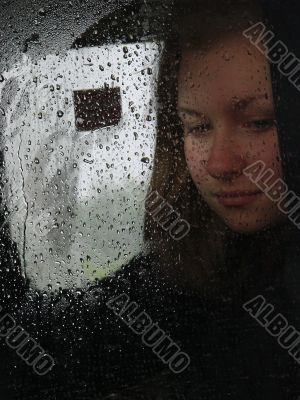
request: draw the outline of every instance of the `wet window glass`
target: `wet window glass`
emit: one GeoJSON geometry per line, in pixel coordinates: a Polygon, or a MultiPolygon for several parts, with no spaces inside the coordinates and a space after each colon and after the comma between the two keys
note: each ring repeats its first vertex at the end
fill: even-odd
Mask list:
{"type": "Polygon", "coordinates": [[[299,264],[300,195],[299,118],[300,85],[299,4],[294,1],[215,0],[111,1],[80,0],[56,3],[12,0],[3,2],[0,33],[1,52],[0,65],[0,205],[0,347],[1,351],[0,400],[77,400],[200,400],[249,399],[300,400],[300,283],[299,264]]]}

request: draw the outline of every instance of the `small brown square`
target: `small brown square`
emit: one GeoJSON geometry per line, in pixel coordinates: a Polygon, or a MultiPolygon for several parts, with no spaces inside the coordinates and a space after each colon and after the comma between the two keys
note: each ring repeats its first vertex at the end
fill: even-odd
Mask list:
{"type": "Polygon", "coordinates": [[[75,119],[75,123],[77,131],[86,131],[93,130],[109,126],[117,125],[120,122],[122,113],[120,87],[113,88],[105,87],[106,88],[74,91],[75,119]]]}

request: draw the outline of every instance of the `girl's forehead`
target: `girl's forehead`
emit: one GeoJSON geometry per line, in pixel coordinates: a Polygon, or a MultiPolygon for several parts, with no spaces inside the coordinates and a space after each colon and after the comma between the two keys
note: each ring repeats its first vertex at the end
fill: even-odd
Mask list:
{"type": "Polygon", "coordinates": [[[188,59],[190,61],[206,61],[212,60],[223,59],[228,62],[238,56],[259,61],[265,60],[266,64],[266,59],[247,38],[244,37],[242,32],[237,31],[237,32],[226,35],[224,37],[220,37],[216,40],[202,43],[200,39],[198,44],[190,45],[188,42],[182,45],[181,50],[181,65],[188,59]]]}
{"type": "Polygon", "coordinates": [[[230,109],[242,109],[244,104],[249,103],[247,99],[260,99],[260,103],[272,101],[272,88],[270,70],[267,60],[260,54],[248,53],[241,44],[238,48],[236,43],[233,43],[231,49],[226,46],[214,49],[207,53],[197,55],[190,51],[183,55],[179,76],[178,85],[178,106],[183,107],[201,108],[204,112],[204,108],[212,106],[230,109]]]}
{"type": "Polygon", "coordinates": [[[237,80],[245,80],[245,85],[250,79],[251,83],[265,85],[270,79],[270,69],[266,58],[259,51],[249,44],[245,38],[236,37],[225,40],[214,45],[209,50],[197,49],[185,49],[182,53],[181,61],[179,71],[179,86],[184,86],[188,85],[191,89],[200,80],[202,84],[211,83],[217,84],[219,78],[221,86],[231,85],[234,86],[237,80]],[[221,81],[224,79],[229,79],[229,81],[221,81]]]}

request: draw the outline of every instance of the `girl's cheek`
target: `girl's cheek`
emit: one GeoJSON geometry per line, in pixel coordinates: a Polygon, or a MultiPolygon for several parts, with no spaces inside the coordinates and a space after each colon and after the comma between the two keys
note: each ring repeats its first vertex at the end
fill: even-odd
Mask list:
{"type": "Polygon", "coordinates": [[[188,168],[193,181],[199,185],[206,182],[208,177],[208,174],[205,165],[207,164],[202,160],[198,159],[194,159],[188,163],[188,168]]]}
{"type": "Polygon", "coordinates": [[[254,162],[260,160],[264,161],[270,168],[272,165],[276,166],[279,162],[280,155],[278,143],[277,138],[272,135],[268,138],[262,139],[261,138],[257,139],[253,138],[245,143],[243,147],[245,156],[248,162],[254,162]],[[274,163],[275,160],[275,165],[274,163]]]}
{"type": "Polygon", "coordinates": [[[195,161],[202,164],[206,164],[208,159],[209,153],[209,145],[206,143],[201,143],[200,141],[190,137],[188,137],[185,141],[185,151],[186,159],[193,160],[197,160],[195,161]]]}
{"type": "Polygon", "coordinates": [[[188,140],[188,138],[185,143],[185,155],[188,169],[194,182],[199,185],[206,181],[208,175],[206,169],[207,162],[208,156],[208,150],[192,139],[188,140]]]}

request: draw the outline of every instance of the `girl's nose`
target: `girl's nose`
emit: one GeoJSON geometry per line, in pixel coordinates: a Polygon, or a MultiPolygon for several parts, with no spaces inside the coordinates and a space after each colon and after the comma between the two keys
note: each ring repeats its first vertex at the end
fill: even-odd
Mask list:
{"type": "Polygon", "coordinates": [[[237,177],[241,175],[245,166],[243,159],[242,150],[237,143],[235,138],[230,134],[223,130],[216,133],[213,139],[212,145],[210,149],[206,167],[207,172],[216,179],[226,180],[230,181],[237,177]]]}

